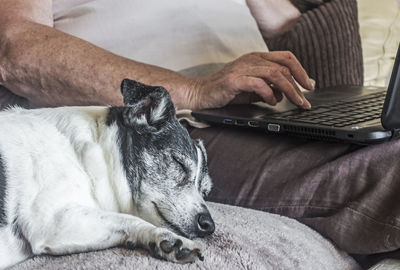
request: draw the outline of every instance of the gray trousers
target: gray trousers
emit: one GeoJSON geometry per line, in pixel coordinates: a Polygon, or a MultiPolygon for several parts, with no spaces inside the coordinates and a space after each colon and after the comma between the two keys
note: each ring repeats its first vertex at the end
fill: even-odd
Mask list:
{"type": "Polygon", "coordinates": [[[365,147],[341,143],[330,143],[296,138],[267,135],[261,132],[220,127],[214,127],[203,129],[188,128],[192,138],[202,138],[208,151],[208,164],[214,187],[207,200],[253,208],[294,218],[312,227],[326,237],[332,240],[341,248],[350,253],[363,254],[371,254],[392,251],[400,248],[400,140],[365,147]]]}

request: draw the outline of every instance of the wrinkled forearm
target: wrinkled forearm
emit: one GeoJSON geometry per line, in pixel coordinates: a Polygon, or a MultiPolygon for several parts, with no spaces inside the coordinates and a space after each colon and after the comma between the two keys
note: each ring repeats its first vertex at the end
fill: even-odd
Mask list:
{"type": "Polygon", "coordinates": [[[148,84],[165,86],[169,91],[173,100],[178,107],[184,107],[183,103],[187,94],[186,85],[190,84],[189,79],[175,72],[161,68],[137,62],[118,56],[80,39],[69,35],[47,26],[26,20],[14,20],[0,28],[0,83],[16,94],[27,98],[30,102],[42,106],[77,105],[122,105],[122,97],[118,88],[123,78],[130,78],[148,84]]]}

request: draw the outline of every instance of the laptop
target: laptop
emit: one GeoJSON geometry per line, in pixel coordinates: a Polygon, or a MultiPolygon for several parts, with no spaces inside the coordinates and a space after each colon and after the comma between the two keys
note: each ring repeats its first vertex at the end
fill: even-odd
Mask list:
{"type": "Polygon", "coordinates": [[[312,105],[312,110],[301,109],[292,104],[286,99],[274,106],[270,106],[264,103],[258,103],[242,105],[228,105],[222,108],[193,111],[192,116],[211,125],[221,125],[235,127],[256,129],[269,134],[277,134],[298,136],[311,139],[334,141],[342,141],[359,144],[370,144],[379,143],[400,137],[400,44],[399,46],[388,88],[365,86],[348,86],[319,89],[304,94],[312,105]]]}

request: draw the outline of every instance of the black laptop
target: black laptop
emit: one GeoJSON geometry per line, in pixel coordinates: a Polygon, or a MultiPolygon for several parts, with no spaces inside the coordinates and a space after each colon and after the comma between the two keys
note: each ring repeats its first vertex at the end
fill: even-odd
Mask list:
{"type": "Polygon", "coordinates": [[[312,105],[312,110],[300,109],[293,105],[286,99],[274,107],[261,102],[249,105],[229,105],[222,108],[195,111],[191,114],[197,119],[211,124],[232,126],[246,128],[254,128],[270,134],[282,134],[298,136],[319,140],[344,141],[360,144],[368,144],[384,142],[400,136],[400,44],[399,46],[388,88],[364,86],[350,86],[319,89],[304,94],[312,105]]]}

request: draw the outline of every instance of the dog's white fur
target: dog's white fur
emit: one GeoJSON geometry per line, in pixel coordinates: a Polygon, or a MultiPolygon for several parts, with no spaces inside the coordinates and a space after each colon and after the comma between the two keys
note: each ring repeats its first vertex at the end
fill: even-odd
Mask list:
{"type": "MultiPolygon", "coordinates": [[[[147,245],[154,241],[158,247],[162,240],[180,239],[183,243],[183,247],[193,250],[193,255],[184,259],[192,262],[200,253],[199,248],[193,241],[154,225],[136,216],[136,210],[123,168],[119,150],[116,140],[117,125],[106,126],[108,107],[62,107],[64,108],[28,110],[16,108],[0,113],[0,151],[3,161],[6,165],[7,185],[5,198],[7,223],[6,227],[0,227],[0,269],[12,265],[33,255],[44,254],[62,254],[102,249],[131,242],[141,245],[147,245]],[[18,220],[20,237],[16,237],[16,220],[18,220]],[[24,246],[28,242],[30,247],[24,246]]],[[[177,261],[173,252],[162,254],[165,259],[177,261]]],[[[161,113],[156,110],[155,117],[161,113]]]]}

